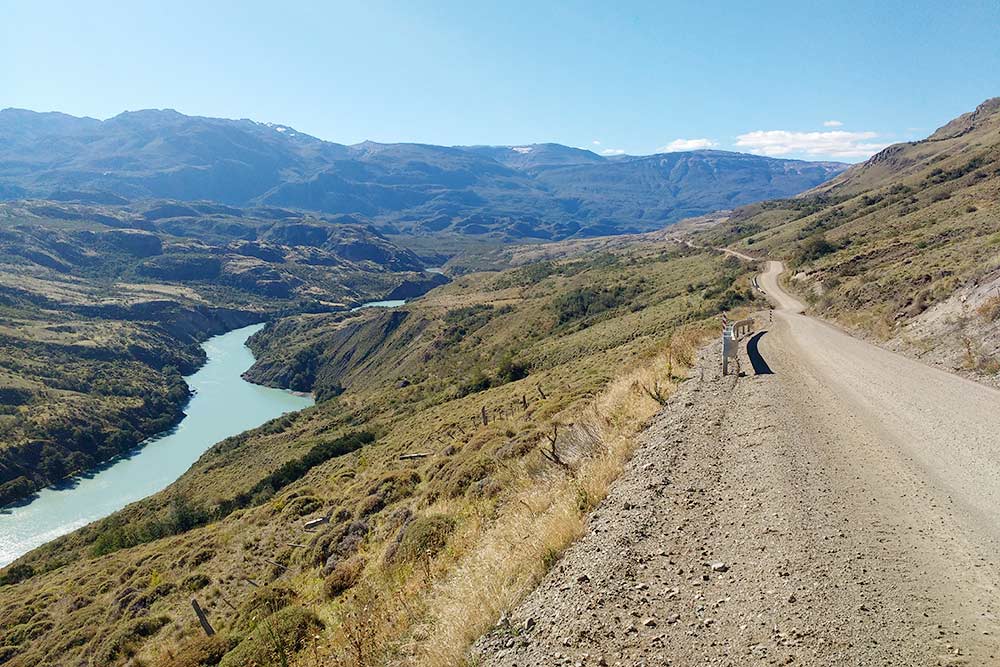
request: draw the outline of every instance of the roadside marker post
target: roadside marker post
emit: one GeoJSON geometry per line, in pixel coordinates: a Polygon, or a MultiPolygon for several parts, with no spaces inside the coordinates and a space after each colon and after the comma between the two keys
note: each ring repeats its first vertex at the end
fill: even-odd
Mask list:
{"type": "Polygon", "coordinates": [[[732,330],[729,325],[727,313],[723,312],[721,316],[722,324],[722,340],[723,348],[722,353],[723,375],[728,375],[728,360],[732,354],[731,350],[732,346],[732,330]]]}
{"type": "Polygon", "coordinates": [[[732,358],[736,360],[737,364],[737,369],[739,368],[738,353],[738,341],[740,336],[753,330],[754,326],[754,320],[750,318],[742,320],[729,324],[728,319],[724,313],[722,317],[723,322],[722,343],[723,343],[722,356],[723,376],[728,375],[729,359],[732,358]]]}

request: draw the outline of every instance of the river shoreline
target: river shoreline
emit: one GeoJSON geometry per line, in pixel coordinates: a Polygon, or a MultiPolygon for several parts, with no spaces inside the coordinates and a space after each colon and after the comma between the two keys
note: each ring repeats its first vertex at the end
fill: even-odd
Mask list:
{"type": "MultiPolygon", "coordinates": [[[[0,508],[0,568],[5,567],[28,552],[76,529],[114,513],[128,504],[154,494],[175,481],[206,451],[217,442],[260,425],[269,419],[312,405],[314,401],[313,393],[257,384],[243,377],[257,361],[246,342],[267,325],[265,321],[227,331],[208,338],[200,345],[205,352],[205,363],[183,378],[188,387],[188,398],[179,410],[179,419],[168,428],[144,438],[128,450],[86,471],[79,471],[57,483],[35,491],[29,496],[0,508]],[[240,420],[234,429],[202,440],[203,445],[194,452],[188,451],[188,461],[182,470],[172,461],[168,462],[176,474],[171,477],[160,475],[154,485],[145,489],[143,493],[122,493],[121,484],[127,486],[132,480],[113,481],[117,470],[124,466],[138,466],[149,448],[169,446],[169,440],[179,438],[178,432],[190,423],[192,407],[207,396],[196,379],[218,358],[212,355],[221,342],[238,349],[230,349],[229,353],[242,351],[246,356],[228,379],[239,387],[241,382],[259,392],[277,392],[271,396],[282,397],[296,407],[271,415],[266,409],[249,411],[259,419],[240,420]],[[100,503],[105,510],[83,511],[75,507],[71,508],[72,520],[63,522],[47,520],[44,515],[46,505],[64,507],[75,504],[65,499],[75,494],[86,495],[91,487],[98,487],[116,498],[116,503],[100,503]]],[[[406,304],[405,299],[388,299],[363,303],[350,310],[355,311],[368,308],[394,308],[406,304]]],[[[223,400],[228,403],[233,397],[224,392],[223,400]]],[[[208,392],[214,385],[203,388],[208,392]]]]}
{"type": "Polygon", "coordinates": [[[124,454],[106,462],[98,468],[37,491],[26,502],[7,506],[0,513],[0,567],[53,539],[115,512],[127,504],[144,498],[166,487],[180,476],[215,442],[257,426],[272,418],[314,404],[310,395],[257,385],[241,378],[242,373],[254,363],[253,353],[244,345],[248,337],[265,325],[258,323],[211,337],[201,345],[206,353],[206,363],[184,379],[191,391],[180,420],[170,428],[147,438],[124,454]]]}

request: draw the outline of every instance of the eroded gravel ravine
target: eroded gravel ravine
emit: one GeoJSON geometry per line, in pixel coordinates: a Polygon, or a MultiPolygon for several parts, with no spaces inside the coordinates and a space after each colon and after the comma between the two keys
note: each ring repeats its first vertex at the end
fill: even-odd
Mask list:
{"type": "Polygon", "coordinates": [[[890,427],[870,415],[799,348],[791,315],[781,312],[756,342],[773,373],[756,375],[745,355],[742,362],[746,377],[718,376],[718,345],[707,349],[699,363],[705,375],[687,380],[643,435],[643,443],[605,502],[591,516],[588,534],[572,547],[534,593],[473,649],[478,664],[499,666],[570,665],[1000,665],[997,548],[977,509],[948,489],[949,478],[928,474],[927,463],[900,445],[890,427]]]}

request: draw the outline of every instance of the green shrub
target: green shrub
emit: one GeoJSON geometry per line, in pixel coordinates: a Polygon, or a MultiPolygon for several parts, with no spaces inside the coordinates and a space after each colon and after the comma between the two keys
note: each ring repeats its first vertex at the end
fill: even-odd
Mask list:
{"type": "Polygon", "coordinates": [[[719,311],[730,311],[745,303],[750,302],[753,298],[753,294],[748,290],[742,290],[735,288],[726,291],[722,296],[717,307],[719,311]]]}
{"type": "Polygon", "coordinates": [[[446,312],[444,318],[445,327],[434,345],[440,349],[446,348],[461,342],[473,332],[481,328],[493,318],[496,312],[493,306],[486,304],[479,304],[472,306],[452,309],[446,312]]]}
{"type": "Polygon", "coordinates": [[[824,256],[835,252],[838,248],[830,242],[822,235],[815,235],[803,242],[799,247],[797,259],[799,264],[816,260],[824,256]]]}
{"type": "Polygon", "coordinates": [[[631,301],[638,293],[638,289],[634,287],[627,287],[619,285],[611,288],[599,287],[601,288],[590,287],[578,288],[556,298],[553,302],[553,306],[559,325],[581,318],[593,316],[615,308],[631,301]]]}
{"type": "Polygon", "coordinates": [[[197,635],[189,639],[182,645],[166,667],[212,667],[218,664],[227,652],[234,648],[234,640],[224,635],[217,634],[211,637],[197,635]]]}
{"type": "Polygon", "coordinates": [[[416,562],[427,556],[433,556],[442,550],[455,527],[455,521],[452,517],[442,514],[435,514],[415,519],[406,525],[399,534],[396,542],[391,545],[386,556],[388,563],[416,562]]]}
{"type": "Polygon", "coordinates": [[[273,665],[288,665],[296,653],[306,646],[308,637],[323,627],[322,623],[314,613],[299,606],[290,606],[264,618],[258,623],[253,633],[226,654],[219,663],[220,667],[263,667],[273,665]]]}
{"type": "Polygon", "coordinates": [[[0,578],[0,585],[6,585],[15,584],[34,576],[34,571],[31,565],[23,563],[9,567],[0,578]]]}
{"type": "Polygon", "coordinates": [[[304,476],[310,469],[333,458],[351,453],[375,440],[374,434],[368,431],[359,431],[344,435],[332,440],[319,442],[301,457],[287,462],[273,472],[256,483],[247,493],[241,494],[226,504],[226,512],[250,505],[254,498],[263,497],[266,491],[269,497],[276,491],[304,476]]]}
{"type": "Polygon", "coordinates": [[[250,596],[240,607],[240,619],[238,626],[241,630],[248,632],[253,630],[260,619],[275,613],[289,606],[296,599],[296,594],[288,588],[273,586],[267,586],[254,589],[250,596]]]}
{"type": "Polygon", "coordinates": [[[360,577],[365,562],[360,557],[354,557],[338,563],[329,576],[324,579],[324,590],[327,596],[332,599],[337,597],[354,586],[360,577]]]}
{"type": "Polygon", "coordinates": [[[458,385],[457,391],[458,397],[462,397],[489,389],[492,385],[492,380],[480,369],[476,369],[468,379],[458,385]]]}
{"type": "Polygon", "coordinates": [[[304,516],[320,509],[323,507],[323,500],[311,495],[304,495],[289,499],[282,509],[284,513],[297,516],[304,516]]]}
{"type": "Polygon", "coordinates": [[[133,620],[106,640],[95,654],[94,661],[97,665],[111,665],[121,657],[131,657],[145,639],[155,634],[170,621],[169,617],[163,616],[156,617],[146,617],[133,620]]]}
{"type": "Polygon", "coordinates": [[[103,530],[94,542],[92,549],[93,555],[98,556],[184,532],[205,524],[211,520],[212,516],[205,508],[192,502],[185,495],[179,495],[174,498],[166,518],[149,520],[138,525],[114,525],[103,530]]]}
{"type": "Polygon", "coordinates": [[[497,374],[498,385],[523,379],[529,375],[529,366],[522,362],[515,360],[512,355],[508,354],[501,361],[497,374]]]}
{"type": "Polygon", "coordinates": [[[202,573],[197,573],[187,577],[182,581],[181,586],[185,591],[194,592],[200,590],[211,583],[211,578],[202,573]]]}

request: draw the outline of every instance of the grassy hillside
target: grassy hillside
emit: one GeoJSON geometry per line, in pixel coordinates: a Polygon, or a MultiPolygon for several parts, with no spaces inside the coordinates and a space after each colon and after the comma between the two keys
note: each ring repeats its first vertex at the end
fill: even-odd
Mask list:
{"type": "Polygon", "coordinates": [[[260,355],[254,378],[314,388],[321,400],[316,406],[217,444],[169,489],[29,554],[3,572],[0,593],[0,653],[10,665],[302,665],[461,664],[466,646],[515,603],[583,530],[583,515],[601,499],[634,445],[634,434],[682,378],[701,340],[718,332],[714,314],[750,300],[747,268],[730,259],[661,242],[582,254],[504,271],[467,275],[396,311],[296,315],[269,326],[252,343],[260,355]],[[196,597],[219,634],[206,640],[189,605],[196,597]]]}
{"type": "Polygon", "coordinates": [[[128,451],[143,439],[176,423],[189,394],[181,376],[193,372],[205,359],[198,344],[210,335],[288,312],[344,310],[357,303],[397,293],[417,294],[444,279],[421,272],[421,260],[363,226],[271,211],[266,216],[215,205],[158,202],[138,209],[116,206],[97,207],[33,201],[0,205],[0,505],[25,497],[31,492],[128,451]]]}
{"type": "Polygon", "coordinates": [[[993,378],[1000,367],[1000,290],[1000,98],[993,98],[941,128],[925,140],[891,146],[864,163],[854,167],[827,184],[796,199],[768,202],[736,210],[722,225],[700,235],[701,242],[732,245],[753,254],[786,257],[795,269],[791,286],[806,297],[813,312],[945,367],[993,378]]]}

